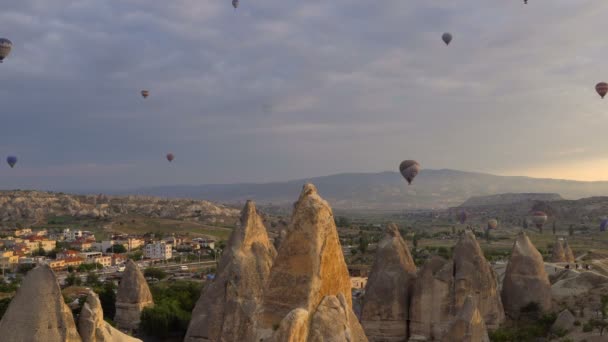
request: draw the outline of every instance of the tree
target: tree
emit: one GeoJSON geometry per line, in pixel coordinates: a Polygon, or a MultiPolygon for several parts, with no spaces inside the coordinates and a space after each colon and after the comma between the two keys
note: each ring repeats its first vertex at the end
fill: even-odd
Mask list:
{"type": "Polygon", "coordinates": [[[556,221],[553,221],[552,228],[553,235],[556,235],[556,221]]]}
{"type": "Polygon", "coordinates": [[[65,280],[66,285],[71,286],[80,286],[82,283],[82,281],[79,276],[78,276],[74,273],[69,273],[65,280]]]}
{"type": "Polygon", "coordinates": [[[96,287],[101,285],[101,283],[97,274],[93,273],[88,273],[86,279],[86,285],[93,287],[96,287]]]}
{"type": "Polygon", "coordinates": [[[571,224],[569,227],[569,236],[573,236],[574,234],[574,225],[571,224]]]}
{"type": "Polygon", "coordinates": [[[527,219],[524,218],[523,220],[523,224],[522,225],[524,229],[528,229],[528,226],[527,219]]]}
{"type": "Polygon", "coordinates": [[[359,249],[363,255],[367,251],[368,245],[369,243],[366,235],[365,234],[361,234],[359,238],[359,249]]]}
{"type": "Polygon", "coordinates": [[[106,253],[115,253],[119,254],[126,253],[127,251],[127,249],[123,246],[125,245],[117,244],[107,248],[106,253]]]}
{"type": "Polygon", "coordinates": [[[144,276],[147,277],[155,278],[161,280],[167,277],[167,275],[165,271],[159,268],[149,267],[144,270],[144,276]]]}
{"type": "Polygon", "coordinates": [[[115,291],[116,287],[113,282],[108,282],[99,290],[98,294],[105,318],[114,319],[115,314],[116,310],[115,304],[116,300],[116,295],[115,291]]]}
{"type": "Polygon", "coordinates": [[[338,217],[336,221],[336,225],[339,227],[350,227],[351,223],[349,219],[345,217],[341,216],[339,217],[338,217]]]}
{"type": "Polygon", "coordinates": [[[414,234],[414,235],[412,239],[412,243],[414,248],[417,248],[418,246],[418,238],[417,234],[414,234]]]}

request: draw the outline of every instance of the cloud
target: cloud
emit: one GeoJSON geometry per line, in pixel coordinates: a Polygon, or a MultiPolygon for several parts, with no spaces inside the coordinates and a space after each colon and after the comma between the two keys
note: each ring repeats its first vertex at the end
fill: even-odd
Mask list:
{"type": "Polygon", "coordinates": [[[28,165],[0,174],[0,187],[33,186],[51,188],[105,187],[291,179],[344,171],[373,171],[394,169],[399,160],[415,156],[425,167],[523,173],[536,169],[575,178],[566,165],[569,159],[601,160],[605,152],[604,128],[608,119],[606,105],[593,91],[608,45],[597,32],[608,14],[608,3],[592,0],[536,1],[525,6],[517,1],[481,3],[474,0],[409,2],[390,0],[384,2],[310,1],[297,3],[274,0],[244,1],[236,12],[226,0],[182,0],[167,2],[132,0],[118,2],[22,0],[5,4],[0,15],[4,35],[14,42],[13,54],[0,67],[4,87],[0,87],[1,119],[0,154],[17,153],[28,165]],[[163,156],[169,151],[176,153],[176,165],[167,170],[163,156]],[[455,38],[447,48],[439,36],[449,30],[455,38]],[[152,93],[145,101],[138,94],[143,87],[152,93]],[[100,167],[84,168],[89,162],[100,167]]]}

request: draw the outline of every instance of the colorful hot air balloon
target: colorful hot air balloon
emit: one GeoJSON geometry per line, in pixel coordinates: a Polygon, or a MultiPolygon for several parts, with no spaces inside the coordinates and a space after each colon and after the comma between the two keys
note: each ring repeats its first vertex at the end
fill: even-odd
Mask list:
{"type": "Polygon", "coordinates": [[[459,213],[458,218],[461,224],[464,224],[466,221],[468,217],[468,212],[465,210],[463,210],[459,213]]]}
{"type": "Polygon", "coordinates": [[[8,156],[6,160],[10,167],[13,168],[17,162],[17,157],[15,156],[8,156]]]}
{"type": "Polygon", "coordinates": [[[487,223],[487,229],[497,229],[498,225],[498,221],[495,219],[489,219],[487,223]]]}
{"type": "Polygon", "coordinates": [[[172,162],[174,159],[174,155],[172,153],[168,153],[166,156],[166,159],[170,162],[172,162]]]}
{"type": "Polygon", "coordinates": [[[232,5],[236,11],[237,7],[238,9],[239,4],[239,0],[232,0],[232,5]]]}
{"type": "Polygon", "coordinates": [[[601,222],[600,226],[600,230],[601,232],[605,232],[608,227],[608,218],[604,218],[601,222]]]}
{"type": "Polygon", "coordinates": [[[399,167],[400,172],[410,185],[413,180],[419,172],[420,170],[420,165],[417,161],[413,160],[406,160],[402,162],[401,163],[399,167]]]}
{"type": "Polygon", "coordinates": [[[597,92],[601,97],[603,100],[604,96],[608,93],[608,83],[605,82],[601,82],[597,84],[595,88],[597,92]]]}
{"type": "Polygon", "coordinates": [[[538,229],[542,229],[543,226],[546,222],[548,217],[547,214],[541,211],[536,211],[532,213],[532,220],[535,225],[538,229]]]}
{"type": "Polygon", "coordinates": [[[10,54],[12,47],[12,42],[9,40],[5,38],[0,38],[0,63],[2,63],[5,58],[10,54]]]}
{"type": "Polygon", "coordinates": [[[149,95],[149,91],[147,90],[143,90],[142,89],[141,94],[144,99],[148,97],[149,95]]]}
{"type": "Polygon", "coordinates": [[[452,36],[451,34],[446,32],[442,35],[442,39],[446,45],[449,45],[452,40],[452,36]]]}

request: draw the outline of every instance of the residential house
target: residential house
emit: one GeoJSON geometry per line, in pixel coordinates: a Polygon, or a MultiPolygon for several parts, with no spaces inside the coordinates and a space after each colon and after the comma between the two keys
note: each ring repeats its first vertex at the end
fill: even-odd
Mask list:
{"type": "Polygon", "coordinates": [[[172,246],[164,241],[154,242],[156,243],[147,244],[144,248],[144,257],[151,259],[159,259],[166,260],[172,258],[172,246]]]}

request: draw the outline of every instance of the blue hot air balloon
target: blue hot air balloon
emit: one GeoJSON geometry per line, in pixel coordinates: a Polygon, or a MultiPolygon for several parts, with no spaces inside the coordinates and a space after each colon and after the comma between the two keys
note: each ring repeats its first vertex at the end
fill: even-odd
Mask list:
{"type": "Polygon", "coordinates": [[[9,167],[13,168],[17,162],[17,157],[15,156],[8,156],[6,160],[7,160],[7,163],[11,166],[9,167]]]}
{"type": "Polygon", "coordinates": [[[600,226],[600,230],[601,232],[605,232],[608,226],[608,218],[604,218],[601,222],[600,226]]]}

